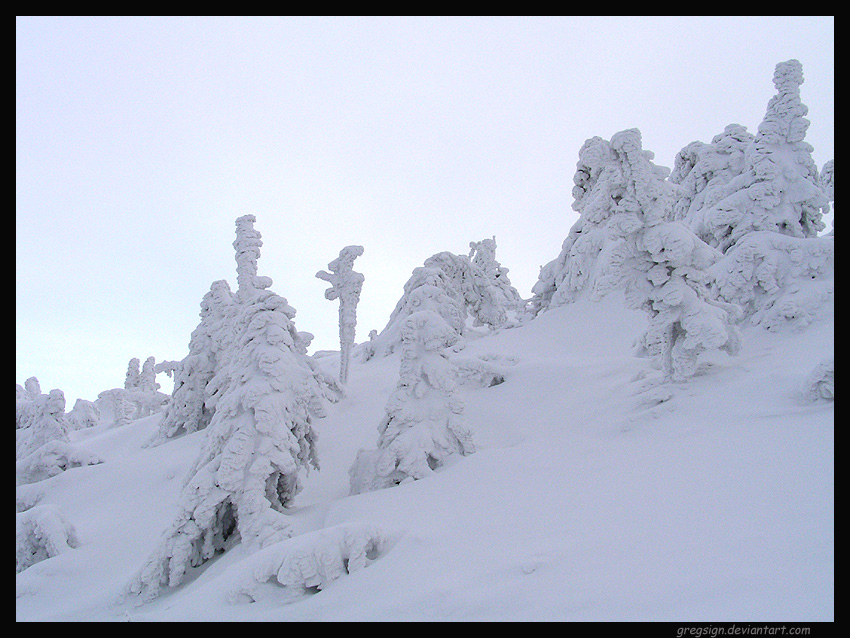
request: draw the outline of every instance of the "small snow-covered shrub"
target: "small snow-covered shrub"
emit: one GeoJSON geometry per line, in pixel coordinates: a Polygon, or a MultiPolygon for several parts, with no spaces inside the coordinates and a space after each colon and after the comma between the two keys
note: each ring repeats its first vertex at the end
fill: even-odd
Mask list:
{"type": "Polygon", "coordinates": [[[804,399],[810,402],[814,402],[820,400],[834,400],[835,380],[834,361],[834,357],[828,357],[819,363],[809,374],[804,381],[802,387],[802,392],[804,399]]]}
{"type": "Polygon", "coordinates": [[[341,577],[364,568],[379,557],[385,546],[384,532],[378,526],[362,523],[346,523],[339,525],[303,534],[270,546],[245,559],[237,568],[248,572],[235,580],[237,584],[230,589],[230,602],[252,601],[256,599],[259,585],[273,580],[294,593],[302,593],[309,590],[322,590],[341,577]]]}
{"type": "Polygon", "coordinates": [[[68,469],[90,465],[96,465],[102,463],[102,459],[95,454],[79,448],[65,441],[54,440],[48,442],[30,454],[16,461],[16,480],[18,485],[33,483],[51,478],[68,469]]]}
{"type": "Polygon", "coordinates": [[[45,504],[35,506],[23,512],[16,514],[16,574],[39,562],[53,557],[78,546],[79,542],[75,528],[66,518],[60,509],[54,505],[45,504]]]}

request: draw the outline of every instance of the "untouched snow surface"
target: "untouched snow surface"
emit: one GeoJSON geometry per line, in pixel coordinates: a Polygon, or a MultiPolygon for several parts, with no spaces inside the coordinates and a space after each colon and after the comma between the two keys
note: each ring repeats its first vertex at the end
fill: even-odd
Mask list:
{"type": "MultiPolygon", "coordinates": [[[[183,584],[145,605],[121,592],[154,549],[176,512],[183,479],[203,442],[204,430],[155,447],[144,447],[156,432],[161,413],[113,429],[102,426],[72,432],[71,442],[104,460],[19,489],[29,502],[57,507],[76,531],[76,545],[17,574],[17,621],[400,621],[531,620],[822,621],[834,618],[834,401],[807,399],[803,384],[820,362],[833,355],[833,315],[799,332],[772,333],[756,326],[743,329],[744,346],[738,357],[704,354],[697,376],[684,383],[660,385],[649,361],[631,356],[631,345],[647,324],[644,313],[628,310],[615,293],[600,302],[578,302],[545,312],[525,325],[470,341],[462,355],[497,355],[516,359],[499,386],[463,388],[466,422],[474,432],[477,453],[453,459],[426,479],[350,497],[348,471],[360,448],[374,449],[386,401],[398,380],[399,354],[352,362],[346,398],[327,406],[328,418],[316,420],[321,471],[308,475],[290,513],[296,536],[249,556],[239,544],[191,573],[183,584]]],[[[337,353],[325,353],[316,360],[332,375],[340,367],[337,353]]]]}

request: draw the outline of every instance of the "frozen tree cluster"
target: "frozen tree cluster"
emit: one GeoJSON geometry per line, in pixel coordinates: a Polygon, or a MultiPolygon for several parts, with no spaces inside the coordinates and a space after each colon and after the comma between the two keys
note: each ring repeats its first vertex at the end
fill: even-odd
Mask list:
{"type": "Polygon", "coordinates": [[[451,455],[469,455],[475,451],[472,433],[463,420],[464,406],[457,389],[456,372],[445,351],[457,342],[458,334],[440,315],[431,310],[421,310],[408,316],[401,325],[402,349],[399,380],[396,388],[387,401],[384,418],[379,425],[378,450],[360,450],[349,474],[351,493],[355,494],[396,485],[408,479],[415,480],[427,477],[451,455]]]}
{"type": "Polygon", "coordinates": [[[542,267],[527,308],[530,316],[586,297],[594,301],[615,289],[624,289],[629,305],[646,309],[651,319],[640,349],[658,358],[668,378],[681,380],[695,374],[699,353],[717,348],[734,355],[742,342],[736,324],[746,320],[774,331],[785,326],[804,327],[833,302],[834,236],[818,237],[824,227],[821,218],[834,196],[831,162],[819,174],[811,156],[812,147],[805,142],[807,108],[801,102],[802,67],[796,59],[778,64],[773,79],[778,93],[769,101],[763,122],[754,136],[739,124],[730,124],[709,143],[692,142],[677,154],[674,171],[652,164],[652,153],[642,149],[638,129],[618,132],[609,141],[596,137],[587,140],[580,151],[574,181],[572,208],[581,215],[570,231],[557,258],[542,267]]]}
{"type": "Polygon", "coordinates": [[[18,485],[34,483],[47,479],[71,468],[102,463],[98,456],[81,449],[70,443],[69,433],[72,427],[68,416],[65,412],[65,397],[61,390],[55,389],[46,394],[41,394],[38,381],[34,376],[27,380],[25,389],[16,388],[18,396],[16,439],[16,480],[18,485]]]}
{"type": "Polygon", "coordinates": [[[353,245],[344,247],[340,252],[338,258],[329,263],[328,267],[331,272],[319,271],[316,277],[330,283],[331,287],[326,290],[325,298],[329,300],[339,300],[340,369],[339,380],[341,384],[347,383],[352,346],[354,346],[356,329],[356,309],[359,302],[364,276],[360,273],[353,271],[353,264],[355,259],[363,254],[364,250],[363,246],[353,245]]]}
{"type": "Polygon", "coordinates": [[[426,309],[435,313],[458,335],[458,348],[472,328],[483,327],[493,330],[514,325],[522,313],[525,304],[507,276],[508,270],[495,259],[496,243],[494,238],[470,243],[469,255],[460,255],[445,251],[436,254],[425,260],[423,266],[416,268],[404,286],[403,294],[393,311],[386,327],[362,347],[363,359],[367,360],[375,355],[387,355],[395,351],[402,342],[402,327],[408,316],[426,309]]]}
{"type": "Polygon", "coordinates": [[[235,294],[219,281],[202,304],[202,323],[193,334],[189,357],[178,367],[172,404],[178,406],[162,420],[169,432],[176,432],[179,418],[199,419],[179,424],[185,432],[198,430],[206,420],[204,445],[187,476],[176,518],[165,532],[159,546],[130,583],[129,590],[146,598],[155,597],[161,588],[179,585],[189,570],[205,562],[237,540],[253,551],[289,538],[292,530],[285,511],[301,488],[301,474],[319,468],[313,419],[323,416],[324,380],[306,355],[306,341],[312,336],[297,331],[293,321],[295,311],[284,298],[269,290],[270,278],[257,276],[257,261],[262,243],[251,214],[236,220],[236,252],[238,288],[235,294]]]}

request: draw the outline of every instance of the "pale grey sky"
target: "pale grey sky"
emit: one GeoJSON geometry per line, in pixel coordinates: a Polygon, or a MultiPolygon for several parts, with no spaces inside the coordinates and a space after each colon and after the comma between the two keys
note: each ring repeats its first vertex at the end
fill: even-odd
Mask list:
{"type": "Polygon", "coordinates": [[[16,383],[37,375],[43,390],[63,389],[70,409],[76,398],[95,399],[100,391],[121,386],[130,357],[180,360],[186,355],[202,297],[214,280],[227,279],[235,290],[234,220],[253,213],[264,242],[259,268],[297,311],[296,326],[315,335],[314,348],[338,349],[337,304],[324,299],[326,283],[314,277],[348,244],[366,247],[354,268],[366,275],[358,315],[358,342],[384,327],[411,271],[436,251],[467,252],[469,242],[496,235],[498,257],[521,295],[528,297],[541,265],[556,257],[573,221],[571,186],[579,148],[586,139],[636,127],[657,163],[672,168],[675,154],[692,140],[708,141],[732,122],[755,132],[773,92],[772,77],[775,64],[796,57],[804,66],[803,102],[809,107],[809,141],[818,167],[834,157],[834,17],[732,17],[356,18],[235,18],[17,17],[16,22],[16,383]]]}

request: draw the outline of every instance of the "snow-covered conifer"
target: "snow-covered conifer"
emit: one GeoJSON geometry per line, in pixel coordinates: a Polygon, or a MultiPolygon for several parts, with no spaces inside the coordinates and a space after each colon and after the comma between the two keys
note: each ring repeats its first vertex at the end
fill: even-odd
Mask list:
{"type": "Polygon", "coordinates": [[[226,375],[229,370],[224,361],[230,356],[235,320],[238,309],[236,298],[225,280],[217,280],[211,284],[210,290],[204,295],[200,305],[200,323],[193,331],[190,338],[188,355],[178,364],[175,371],[172,395],[154,443],[160,443],[179,434],[195,432],[206,427],[211,420],[219,387],[227,387],[226,375]],[[219,376],[216,385],[211,384],[218,370],[219,376]]]}
{"type": "Polygon", "coordinates": [[[502,266],[496,258],[496,242],[494,237],[475,242],[470,242],[469,258],[474,280],[474,291],[477,286],[480,291],[473,299],[471,311],[477,324],[498,328],[506,323],[508,314],[515,315],[524,309],[525,303],[508,278],[509,269],[502,266]]]}
{"type": "Polygon", "coordinates": [[[804,117],[809,109],[801,102],[800,87],[803,82],[802,66],[796,59],[776,64],[773,80],[778,93],[769,101],[765,116],[752,143],[745,151],[745,170],[717,192],[717,202],[703,212],[702,224],[714,239],[713,244],[724,253],[749,232],[771,231],[798,238],[814,237],[823,229],[822,212],[829,204],[821,185],[817,168],[811,156],[813,148],[804,139],[810,122],[804,117]]]}
{"type": "Polygon", "coordinates": [[[355,341],[356,321],[356,308],[359,301],[364,278],[363,274],[353,271],[354,260],[363,254],[364,250],[362,246],[353,245],[344,247],[340,252],[338,258],[329,263],[328,267],[331,272],[323,271],[316,272],[316,277],[330,283],[331,287],[325,291],[325,297],[329,300],[339,299],[340,372],[339,379],[342,384],[347,383],[351,351],[355,341]]]}
{"type": "Polygon", "coordinates": [[[36,413],[31,425],[25,429],[17,431],[16,450],[16,483],[20,485],[37,482],[51,477],[73,467],[102,463],[99,457],[70,444],[68,434],[70,427],[65,411],[65,400],[62,390],[55,389],[40,398],[36,413]]]}
{"type": "Polygon", "coordinates": [[[140,377],[140,360],[137,358],[131,358],[128,364],[127,374],[125,375],[124,390],[132,390],[139,387],[140,377]]]}
{"type": "Polygon", "coordinates": [[[16,515],[16,574],[41,561],[46,560],[78,546],[79,542],[75,528],[67,519],[59,507],[55,505],[38,505],[16,515]]]}
{"type": "Polygon", "coordinates": [[[688,378],[696,372],[698,355],[707,350],[723,350],[731,354],[737,354],[741,343],[739,332],[733,324],[737,310],[734,305],[713,300],[709,293],[710,278],[706,270],[720,259],[720,254],[702,241],[682,223],[671,221],[674,197],[673,186],[665,180],[667,170],[652,163],[653,154],[642,149],[640,132],[635,128],[614,134],[610,142],[624,177],[622,196],[610,221],[610,228],[625,240],[616,249],[608,276],[611,283],[625,287],[626,299],[632,307],[645,309],[649,316],[649,326],[642,339],[642,346],[647,353],[658,358],[666,377],[676,380],[688,378]]]}
{"type": "Polygon", "coordinates": [[[161,544],[129,584],[130,591],[152,597],[164,586],[177,586],[188,570],[209,560],[237,538],[251,550],[264,547],[288,537],[292,532],[285,511],[301,488],[301,474],[318,465],[313,417],[321,394],[321,383],[307,361],[304,343],[293,323],[295,311],[282,297],[267,289],[272,280],[256,276],[256,261],[259,255],[260,236],[244,218],[237,219],[237,272],[242,277],[236,299],[232,346],[224,361],[225,371],[216,371],[215,377],[223,378],[201,451],[189,472],[180,501],[177,518],[165,532],[161,544]]]}
{"type": "Polygon", "coordinates": [[[574,200],[571,208],[581,215],[572,227],[563,243],[559,256],[541,268],[538,280],[532,288],[533,295],[530,304],[530,313],[535,316],[546,309],[575,301],[582,294],[597,295],[594,290],[603,258],[603,251],[608,250],[613,240],[607,228],[609,219],[615,212],[623,190],[623,176],[609,142],[599,137],[594,137],[585,141],[579,152],[572,192],[574,200]]]}
{"type": "Polygon", "coordinates": [[[408,478],[417,479],[425,478],[452,454],[468,455],[475,451],[472,434],[463,419],[464,405],[457,391],[455,370],[444,351],[458,340],[457,332],[434,311],[424,310],[408,315],[402,326],[402,354],[399,381],[386,406],[386,413],[378,428],[379,434],[377,451],[361,450],[350,471],[351,492],[355,494],[397,484],[408,478]]]}
{"type": "Polygon", "coordinates": [[[54,440],[68,442],[69,423],[65,414],[65,399],[64,394],[61,390],[55,389],[39,398],[31,424],[17,441],[16,457],[20,459],[34,452],[43,445],[54,440]]]}
{"type": "Polygon", "coordinates": [[[755,138],[745,127],[738,124],[730,124],[708,144],[697,141],[690,143],[676,155],[674,168],[668,180],[678,186],[676,202],[674,206],[674,220],[682,221],[701,239],[715,248],[718,241],[707,225],[704,217],[725,193],[724,187],[746,170],[745,153],[755,138]]]}
{"type": "Polygon", "coordinates": [[[258,267],[257,263],[260,255],[260,249],[263,244],[259,231],[255,230],[253,225],[256,221],[255,216],[250,214],[239,217],[236,221],[237,236],[233,243],[237,265],[237,279],[238,289],[236,294],[240,299],[252,296],[254,291],[268,288],[273,283],[269,277],[258,276],[258,267]]]}
{"type": "MultiPolygon", "coordinates": [[[[832,205],[833,211],[834,213],[834,158],[825,163],[821,170],[819,177],[821,185],[827,198],[832,205]]],[[[832,229],[829,234],[834,234],[834,215],[833,218],[832,229]]]]}
{"type": "Polygon", "coordinates": [[[68,419],[73,429],[84,429],[98,425],[100,421],[100,411],[95,402],[82,399],[77,399],[73,408],[68,414],[68,419]]]}

